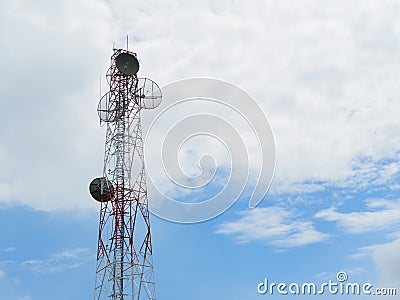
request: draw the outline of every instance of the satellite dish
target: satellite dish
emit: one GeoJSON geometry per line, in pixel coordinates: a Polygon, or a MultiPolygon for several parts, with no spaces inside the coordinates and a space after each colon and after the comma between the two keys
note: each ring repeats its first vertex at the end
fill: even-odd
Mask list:
{"type": "Polygon", "coordinates": [[[114,188],[111,182],[106,179],[105,177],[100,177],[102,178],[97,178],[93,179],[89,186],[89,192],[96,201],[103,202],[111,201],[114,196],[114,188]]]}
{"type": "Polygon", "coordinates": [[[134,55],[127,53],[122,53],[117,56],[115,60],[117,69],[122,73],[126,75],[133,75],[137,73],[139,69],[139,63],[137,59],[134,55]]]}
{"type": "Polygon", "coordinates": [[[98,114],[98,115],[101,121],[106,122],[114,122],[117,120],[122,116],[123,112],[123,108],[119,105],[117,100],[114,94],[110,92],[108,92],[100,99],[97,110],[98,114]]]}
{"type": "Polygon", "coordinates": [[[153,81],[151,79],[145,78],[139,78],[136,93],[139,98],[141,107],[147,109],[153,109],[159,106],[161,102],[162,98],[162,95],[161,90],[157,84],[153,81]]]}

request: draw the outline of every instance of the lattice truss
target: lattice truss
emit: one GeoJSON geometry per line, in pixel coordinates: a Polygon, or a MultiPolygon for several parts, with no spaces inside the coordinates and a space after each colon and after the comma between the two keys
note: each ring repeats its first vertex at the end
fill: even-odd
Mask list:
{"type": "Polygon", "coordinates": [[[93,198],[98,191],[98,199],[101,203],[98,239],[95,291],[95,300],[105,299],[119,300],[138,299],[156,299],[152,254],[152,245],[148,205],[140,114],[142,108],[154,108],[161,103],[161,91],[154,82],[146,78],[137,78],[138,65],[135,54],[118,48],[111,57],[111,66],[107,73],[107,79],[110,89],[101,99],[98,108],[98,112],[101,122],[106,124],[106,135],[103,177],[93,181],[90,188],[93,198]]]}

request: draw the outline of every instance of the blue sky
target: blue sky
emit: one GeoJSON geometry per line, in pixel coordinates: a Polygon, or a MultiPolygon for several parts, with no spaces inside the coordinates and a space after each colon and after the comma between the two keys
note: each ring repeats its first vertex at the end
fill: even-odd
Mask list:
{"type": "MultiPolygon", "coordinates": [[[[266,278],[277,283],[327,282],[336,279],[337,272],[346,271],[349,282],[370,282],[376,287],[395,287],[400,294],[400,133],[399,113],[400,109],[400,23],[398,19],[400,4],[396,1],[319,1],[315,0],[283,1],[147,1],[103,0],[16,1],[6,0],[0,3],[0,52],[2,91],[0,121],[0,299],[20,300],[85,299],[93,297],[98,217],[98,206],[88,193],[88,182],[102,173],[105,127],[100,127],[96,111],[99,95],[99,76],[104,81],[113,45],[124,48],[126,33],[130,38],[129,48],[138,53],[141,65],[140,75],[152,79],[162,86],[174,81],[194,77],[209,77],[228,81],[248,92],[265,112],[274,133],[276,152],[276,172],[269,192],[256,209],[247,208],[252,184],[228,211],[214,219],[196,224],[177,224],[152,216],[155,273],[158,299],[259,299],[303,296],[259,295],[256,286],[266,278]]],[[[188,145],[179,163],[188,174],[196,174],[202,153],[212,153],[216,164],[204,164],[205,175],[212,173],[217,166],[216,181],[203,190],[202,198],[211,197],[225,182],[229,162],[223,152],[225,148],[201,140],[188,145]]],[[[155,181],[170,195],[178,195],[181,201],[190,203],[200,192],[179,194],[156,172],[155,181]]],[[[254,171],[258,157],[245,168],[239,161],[239,169],[245,173],[254,171]]],[[[245,138],[249,157],[254,157],[253,144],[245,138]]],[[[353,296],[357,299],[373,299],[373,296],[353,296]]],[[[269,181],[262,177],[260,184],[268,185],[269,181]]],[[[344,297],[324,295],[324,299],[344,297]]]]}

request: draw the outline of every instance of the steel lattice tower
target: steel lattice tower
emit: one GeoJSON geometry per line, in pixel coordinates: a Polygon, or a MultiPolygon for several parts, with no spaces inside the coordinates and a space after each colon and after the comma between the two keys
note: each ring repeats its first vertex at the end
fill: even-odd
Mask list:
{"type": "Polygon", "coordinates": [[[95,293],[95,299],[129,300],[156,299],[154,276],[153,274],[152,247],[146,182],[142,135],[140,116],[142,108],[154,108],[161,103],[161,92],[157,85],[149,79],[136,77],[139,66],[135,53],[120,49],[115,49],[111,59],[111,65],[106,74],[109,90],[101,99],[98,106],[98,113],[101,124],[106,124],[106,133],[103,177],[94,179],[90,185],[90,192],[95,199],[101,201],[96,270],[95,293]]]}

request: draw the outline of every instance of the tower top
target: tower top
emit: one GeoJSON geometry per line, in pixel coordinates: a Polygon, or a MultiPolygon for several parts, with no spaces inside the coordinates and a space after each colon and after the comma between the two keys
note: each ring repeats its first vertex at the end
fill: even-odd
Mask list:
{"type": "Polygon", "coordinates": [[[123,52],[118,55],[115,60],[117,69],[122,73],[126,75],[134,75],[138,72],[139,68],[139,63],[136,57],[132,54],[125,52],[123,52]]]}

